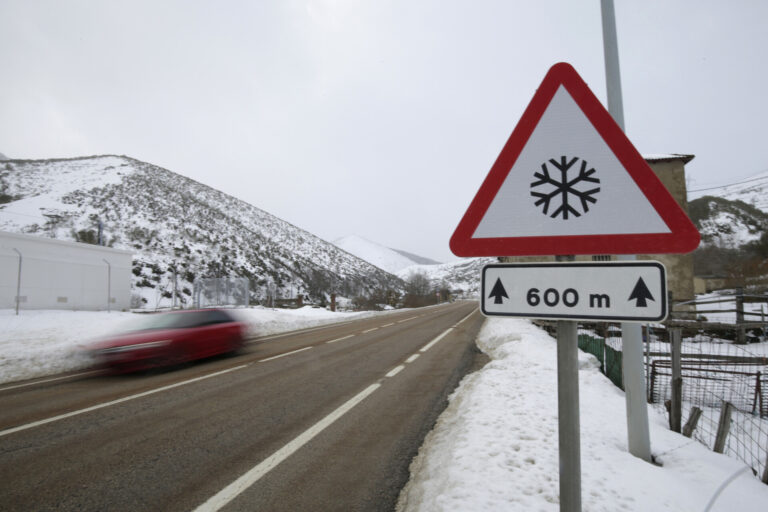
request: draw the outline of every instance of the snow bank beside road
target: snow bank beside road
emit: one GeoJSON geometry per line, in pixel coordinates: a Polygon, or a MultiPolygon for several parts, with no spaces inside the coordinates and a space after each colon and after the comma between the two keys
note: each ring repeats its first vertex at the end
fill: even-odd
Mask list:
{"type": "MultiPolygon", "coordinates": [[[[0,383],[29,379],[65,372],[86,369],[93,363],[82,350],[92,342],[120,331],[127,325],[136,320],[139,314],[127,312],[57,311],[21,311],[17,317],[14,310],[0,310],[0,383]]],[[[248,324],[251,336],[262,336],[348,320],[376,314],[372,312],[354,313],[333,313],[327,310],[308,307],[296,310],[283,310],[258,307],[232,310],[242,321],[248,324]]]]}
{"type": "MultiPolygon", "coordinates": [[[[524,319],[487,319],[477,343],[493,360],[482,369],[465,378],[450,399],[450,403],[427,438],[411,468],[412,478],[400,497],[398,511],[431,511],[479,510],[488,511],[559,510],[559,476],[557,402],[556,342],[548,335],[524,319]]],[[[664,467],[646,463],[628,454],[624,394],[599,372],[599,365],[593,356],[579,351],[582,478],[582,502],[584,511],[658,511],[703,510],[719,485],[744,465],[737,460],[711,452],[697,442],[669,431],[665,419],[649,408],[652,450],[664,467]]],[[[719,498],[712,510],[764,511],[768,498],[768,488],[748,473],[736,479],[719,498]]]]}

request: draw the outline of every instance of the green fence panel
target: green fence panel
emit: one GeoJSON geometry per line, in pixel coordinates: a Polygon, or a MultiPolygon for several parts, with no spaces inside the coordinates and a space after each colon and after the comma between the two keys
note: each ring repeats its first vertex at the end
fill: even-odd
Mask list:
{"type": "Polygon", "coordinates": [[[601,371],[605,373],[604,352],[605,341],[601,338],[596,338],[583,333],[578,336],[578,345],[581,350],[595,356],[600,362],[601,371]]]}
{"type": "Polygon", "coordinates": [[[605,368],[604,373],[615,385],[623,390],[624,388],[623,384],[622,365],[622,352],[614,349],[609,346],[605,346],[605,368]]]}

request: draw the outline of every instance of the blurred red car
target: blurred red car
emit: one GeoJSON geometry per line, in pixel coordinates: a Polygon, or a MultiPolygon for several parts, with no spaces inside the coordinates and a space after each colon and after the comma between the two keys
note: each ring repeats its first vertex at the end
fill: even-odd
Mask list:
{"type": "Polygon", "coordinates": [[[154,314],[149,315],[125,332],[96,344],[91,349],[92,356],[96,359],[98,366],[121,373],[141,370],[162,366],[171,366],[224,353],[233,353],[239,351],[245,343],[246,326],[225,310],[207,309],[154,314]]]}

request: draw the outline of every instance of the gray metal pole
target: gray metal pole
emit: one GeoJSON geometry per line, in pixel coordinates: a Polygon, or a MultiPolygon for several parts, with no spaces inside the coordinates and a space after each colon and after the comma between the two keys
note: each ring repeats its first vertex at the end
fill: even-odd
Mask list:
{"type": "MultiPolygon", "coordinates": [[[[643,365],[642,342],[642,332],[640,324],[622,323],[622,364],[626,401],[629,452],[635,456],[651,462],[650,442],[643,365]]],[[[601,0],[601,6],[608,106],[609,112],[620,127],[624,131],[624,122],[614,6],[613,0],[601,0]]],[[[636,255],[621,255],[619,260],[636,260],[636,255]]]]}
{"type": "Polygon", "coordinates": [[[601,0],[602,27],[603,33],[605,67],[606,73],[606,86],[609,111],[616,122],[624,131],[625,129],[623,110],[623,103],[621,87],[619,62],[617,42],[617,35],[615,21],[615,13],[613,0],[601,0]]]}
{"type": "Polygon", "coordinates": [[[682,329],[678,328],[672,328],[670,333],[671,371],[672,375],[671,382],[670,428],[675,432],[680,433],[682,428],[682,386],[681,353],[682,329]]]}
{"type": "Polygon", "coordinates": [[[111,310],[111,264],[105,259],[102,260],[107,264],[108,268],[108,289],[107,304],[107,308],[108,314],[111,310]]]}
{"type": "Polygon", "coordinates": [[[572,321],[557,321],[557,328],[558,404],[559,464],[560,512],[581,512],[580,429],[579,406],[578,352],[577,323],[572,321]]]}
{"type": "Polygon", "coordinates": [[[17,282],[17,286],[15,302],[15,313],[18,317],[19,312],[20,294],[21,275],[22,269],[22,255],[20,251],[15,248],[11,249],[16,252],[19,256],[19,260],[17,282]]]}

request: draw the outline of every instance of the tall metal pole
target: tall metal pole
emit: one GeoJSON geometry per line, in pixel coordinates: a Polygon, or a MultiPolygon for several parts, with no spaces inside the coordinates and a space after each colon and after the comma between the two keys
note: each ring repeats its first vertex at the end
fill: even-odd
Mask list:
{"type": "Polygon", "coordinates": [[[15,304],[15,313],[17,317],[19,313],[20,293],[21,276],[22,268],[22,254],[15,248],[11,249],[16,252],[19,256],[18,272],[17,281],[17,286],[15,304]]]}
{"type": "Polygon", "coordinates": [[[558,411],[560,508],[561,512],[581,512],[580,428],[579,405],[578,352],[577,323],[572,321],[557,321],[558,411]]]}
{"type": "Polygon", "coordinates": [[[108,268],[108,289],[107,304],[107,308],[108,314],[111,310],[111,264],[105,259],[102,260],[107,264],[108,268]]]}
{"type": "MultiPolygon", "coordinates": [[[[640,324],[622,323],[622,361],[624,384],[626,396],[626,405],[629,451],[633,455],[651,463],[651,455],[643,365],[642,330],[640,324]]],[[[601,0],[601,4],[608,110],[619,126],[624,130],[624,122],[614,5],[613,0],[601,0]]],[[[636,255],[621,255],[619,260],[636,260],[636,255]]]]}

